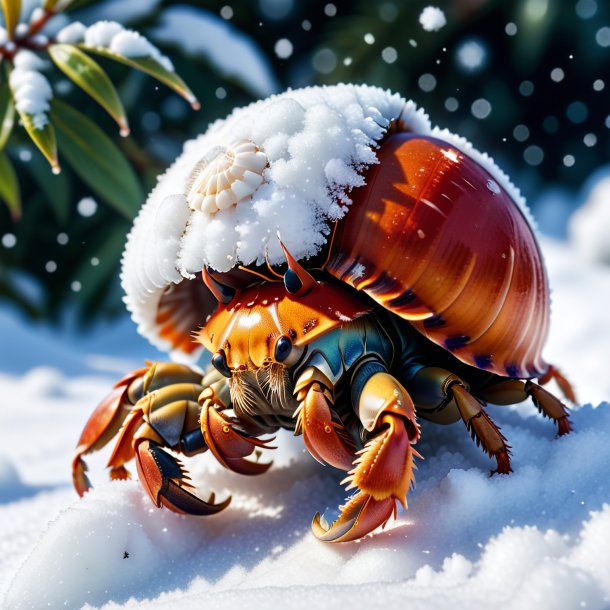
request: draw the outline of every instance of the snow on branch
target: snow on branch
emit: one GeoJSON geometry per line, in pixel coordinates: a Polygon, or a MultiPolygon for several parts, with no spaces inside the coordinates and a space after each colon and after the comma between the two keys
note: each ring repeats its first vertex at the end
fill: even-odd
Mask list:
{"type": "Polygon", "coordinates": [[[48,122],[49,103],[53,96],[51,86],[48,79],[40,72],[47,65],[42,59],[30,51],[24,49],[19,51],[14,58],[14,68],[11,73],[9,81],[17,110],[32,117],[32,124],[38,130],[43,130],[48,122]]]}
{"type": "Polygon", "coordinates": [[[88,27],[79,22],[72,23],[61,30],[57,35],[57,40],[62,43],[76,44],[83,43],[87,46],[98,49],[104,49],[130,59],[141,58],[149,58],[154,60],[169,72],[175,72],[172,62],[165,56],[146,38],[134,30],[126,29],[117,21],[99,21],[88,27]]]}

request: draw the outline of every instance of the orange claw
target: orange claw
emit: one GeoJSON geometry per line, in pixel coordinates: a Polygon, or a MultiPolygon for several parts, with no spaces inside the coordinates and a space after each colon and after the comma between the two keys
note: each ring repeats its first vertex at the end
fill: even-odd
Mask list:
{"type": "Polygon", "coordinates": [[[140,481],[154,504],[158,507],[164,506],[177,513],[203,516],[217,513],[226,508],[231,501],[231,497],[218,504],[214,503],[214,496],[213,492],[207,502],[189,492],[185,487],[192,487],[188,481],[189,479],[180,462],[152,441],[145,439],[137,442],[136,449],[136,464],[140,481]]]}
{"type": "Polygon", "coordinates": [[[407,429],[403,418],[390,413],[383,413],[380,418],[381,430],[359,453],[353,468],[343,483],[348,483],[347,489],[359,489],[342,508],[338,519],[329,527],[325,527],[319,514],[315,515],[312,525],[314,535],[321,540],[329,542],[341,542],[355,540],[386,524],[390,517],[396,514],[396,500],[406,508],[406,497],[409,487],[414,484],[414,456],[421,457],[417,451],[410,445],[407,429]]]}
{"type": "Polygon", "coordinates": [[[204,401],[200,416],[200,425],[206,445],[219,462],[227,468],[240,474],[249,475],[257,475],[266,472],[272,464],[272,462],[267,463],[253,462],[243,459],[255,452],[256,448],[275,448],[268,445],[274,438],[263,440],[252,437],[246,436],[234,428],[232,420],[226,417],[215,408],[210,399],[204,401]]]}
{"type": "Polygon", "coordinates": [[[358,489],[342,508],[338,519],[329,527],[317,513],[312,523],[313,533],[318,539],[329,542],[342,542],[355,540],[364,536],[380,526],[384,526],[392,515],[396,516],[396,500],[406,508],[406,494],[414,482],[414,457],[422,457],[410,444],[417,441],[420,433],[412,400],[404,388],[392,377],[385,373],[377,373],[368,380],[363,389],[359,405],[382,405],[372,423],[374,435],[357,455],[343,483],[348,483],[347,489],[358,489]]]}
{"type": "Polygon", "coordinates": [[[411,446],[409,436],[403,419],[391,413],[383,413],[380,418],[381,432],[369,441],[364,448],[358,452],[353,468],[342,482],[348,484],[346,490],[358,488],[378,501],[393,495],[406,509],[406,497],[410,487],[415,485],[413,457],[421,458],[420,454],[411,446]]]}
{"type": "Polygon", "coordinates": [[[319,513],[314,516],[312,524],[312,531],[318,539],[327,542],[346,542],[356,540],[371,532],[379,526],[384,526],[390,518],[396,514],[395,498],[391,497],[380,500],[376,500],[366,493],[359,492],[348,500],[346,504],[340,508],[341,514],[329,527],[319,513]]]}
{"type": "Polygon", "coordinates": [[[341,425],[333,421],[328,401],[319,383],[314,383],[308,389],[304,399],[296,413],[297,419],[295,434],[302,432],[304,443],[312,456],[322,464],[327,464],[345,470],[350,470],[354,456],[354,443],[341,425]]]}

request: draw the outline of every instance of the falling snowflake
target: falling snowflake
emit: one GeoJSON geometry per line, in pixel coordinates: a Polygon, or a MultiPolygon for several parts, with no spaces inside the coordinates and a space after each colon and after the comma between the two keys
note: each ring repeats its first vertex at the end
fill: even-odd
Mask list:
{"type": "Polygon", "coordinates": [[[424,30],[431,32],[432,31],[438,31],[446,25],[447,21],[444,13],[440,8],[432,6],[427,6],[422,11],[419,18],[419,21],[424,30]]]}

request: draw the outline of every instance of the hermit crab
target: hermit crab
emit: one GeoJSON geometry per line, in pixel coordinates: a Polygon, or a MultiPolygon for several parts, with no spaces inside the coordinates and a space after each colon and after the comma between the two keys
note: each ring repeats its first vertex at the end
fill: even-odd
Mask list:
{"type": "Polygon", "coordinates": [[[549,322],[549,288],[543,261],[523,199],[498,167],[459,136],[431,127],[426,114],[396,94],[365,86],[343,85],[290,91],[238,110],[189,144],[152,193],[135,222],[124,253],[122,277],[126,303],[141,333],[155,344],[193,363],[153,363],[124,377],[94,411],[81,436],[73,463],[74,484],[80,495],[90,488],[82,456],[118,437],[108,463],[113,480],[129,477],[125,464],[134,458],[142,485],[154,503],[184,514],[203,515],[219,512],[230,503],[199,499],[177,454],[191,456],[208,450],[225,467],[245,475],[262,475],[271,465],[252,458],[268,448],[269,436],[280,428],[292,429],[317,461],[346,471],[347,490],[355,490],[330,526],[316,514],[312,527],[318,539],[336,542],[358,539],[389,521],[414,481],[415,446],[420,436],[419,417],[444,425],[462,420],[472,437],[494,461],[496,473],[510,473],[510,445],[484,409],[487,402],[504,405],[531,398],[541,413],[555,422],[560,436],[571,430],[566,406],[540,385],[554,378],[568,399],[575,400],[569,382],[541,357],[549,322]],[[206,350],[211,356],[211,365],[194,365],[206,350]]]}

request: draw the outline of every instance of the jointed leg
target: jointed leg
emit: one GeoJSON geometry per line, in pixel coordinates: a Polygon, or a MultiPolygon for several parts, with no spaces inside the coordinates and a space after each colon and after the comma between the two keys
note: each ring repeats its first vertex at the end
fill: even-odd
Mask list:
{"type": "Polygon", "coordinates": [[[453,397],[462,418],[473,440],[491,457],[495,457],[498,466],[493,473],[506,474],[512,471],[510,464],[510,447],[500,429],[485,412],[477,399],[469,393],[465,387],[459,383],[450,385],[449,392],[453,397]]]}
{"type": "Polygon", "coordinates": [[[299,406],[293,415],[296,419],[295,435],[302,434],[305,445],[313,457],[320,462],[345,470],[350,470],[354,458],[355,444],[331,410],[334,401],[331,381],[320,371],[314,367],[308,367],[299,377],[294,390],[299,406]]]}
{"type": "Polygon", "coordinates": [[[421,412],[426,414],[429,419],[443,423],[450,423],[461,417],[477,446],[481,446],[488,455],[496,459],[497,466],[495,472],[504,474],[511,472],[510,459],[510,446],[498,427],[483,409],[481,403],[469,391],[468,385],[457,376],[444,369],[435,367],[426,367],[419,371],[410,386],[412,396],[421,412]]]}
{"type": "Polygon", "coordinates": [[[556,397],[548,391],[530,380],[525,381],[519,380],[506,380],[484,389],[479,394],[482,399],[497,404],[514,404],[522,401],[530,397],[541,414],[555,422],[558,427],[558,434],[561,436],[570,432],[572,428],[569,418],[569,412],[564,404],[556,397]]]}
{"type": "Polygon", "coordinates": [[[305,371],[297,382],[295,392],[302,403],[298,413],[298,431],[302,431],[308,448],[318,458],[349,471],[346,479],[347,489],[358,490],[341,509],[340,515],[330,526],[316,513],[312,525],[313,533],[320,539],[331,543],[355,540],[385,524],[395,512],[396,500],[406,507],[406,495],[413,480],[413,457],[420,455],[410,446],[420,436],[412,401],[404,388],[390,375],[379,370],[366,372],[365,383],[352,383],[352,398],[369,439],[364,448],[355,454],[351,443],[341,425],[334,420],[331,413],[332,397],[329,383],[318,370],[312,368],[305,371]],[[358,386],[358,396],[354,396],[354,386],[358,386]]]}
{"type": "Polygon", "coordinates": [[[267,470],[270,465],[243,459],[253,453],[257,447],[265,447],[267,442],[244,434],[236,424],[237,420],[221,412],[227,408],[229,393],[227,379],[214,369],[203,376],[189,367],[170,363],[155,363],[148,368],[136,371],[119,382],[112,393],[99,405],[85,427],[73,463],[74,485],[81,496],[89,487],[82,455],[101,448],[118,433],[118,438],[108,463],[111,478],[126,478],[130,476],[124,464],[134,458],[141,483],[156,506],[164,505],[175,512],[202,515],[218,512],[228,505],[230,498],[218,504],[214,503],[214,494],[206,503],[188,490],[193,489],[187,473],[178,459],[164,449],[169,449],[189,456],[209,449],[225,467],[244,474],[258,474],[267,470]]]}
{"type": "Polygon", "coordinates": [[[545,389],[531,381],[525,382],[525,390],[541,413],[545,416],[553,420],[557,424],[559,436],[569,433],[572,429],[568,411],[564,404],[552,394],[545,389]]]}
{"type": "Polygon", "coordinates": [[[569,380],[554,366],[550,365],[546,373],[538,379],[540,385],[544,385],[552,379],[554,379],[565,397],[572,403],[575,404],[578,402],[575,392],[569,380]]]}
{"type": "MultiPolygon", "coordinates": [[[[116,383],[112,392],[104,398],[94,411],[85,425],[78,442],[75,456],[72,463],[73,481],[76,490],[81,497],[91,486],[86,474],[87,467],[81,456],[102,449],[125,426],[129,424],[129,417],[135,403],[147,393],[173,383],[198,383],[202,376],[188,367],[172,363],[155,363],[150,366],[136,370],[125,376],[116,383]]],[[[128,478],[129,474],[122,464],[111,464],[110,477],[114,479],[128,478]]],[[[133,457],[133,451],[127,448],[124,462],[133,457]]]]}

